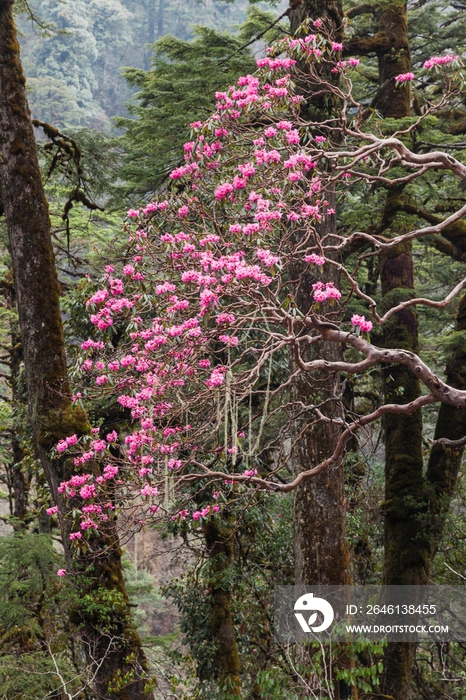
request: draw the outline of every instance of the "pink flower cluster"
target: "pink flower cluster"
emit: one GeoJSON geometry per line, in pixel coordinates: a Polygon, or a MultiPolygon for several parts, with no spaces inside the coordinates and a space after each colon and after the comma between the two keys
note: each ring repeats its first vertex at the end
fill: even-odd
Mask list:
{"type": "Polygon", "coordinates": [[[341,292],[336,288],[332,282],[324,283],[318,282],[313,284],[314,296],[314,300],[319,303],[321,303],[329,299],[332,300],[337,300],[341,298],[341,292]]]}
{"type": "Polygon", "coordinates": [[[262,263],[267,267],[272,267],[280,262],[280,258],[277,256],[272,254],[270,250],[268,249],[257,248],[256,251],[257,256],[262,263]]]}
{"type": "Polygon", "coordinates": [[[429,69],[435,66],[440,66],[449,64],[455,61],[459,61],[459,57],[453,54],[446,54],[442,56],[434,56],[427,60],[424,64],[424,68],[429,69]]]}
{"type": "Polygon", "coordinates": [[[415,77],[414,73],[410,72],[406,73],[395,76],[395,78],[394,78],[397,84],[413,81],[415,77]]]}
{"type": "Polygon", "coordinates": [[[66,450],[71,446],[77,443],[78,442],[78,438],[76,434],[71,435],[73,436],[69,436],[63,440],[61,440],[57,443],[56,448],[58,452],[62,452],[66,450]]]}
{"type": "Polygon", "coordinates": [[[219,512],[220,508],[219,506],[215,505],[213,506],[207,506],[200,511],[194,511],[192,515],[193,521],[197,521],[202,518],[205,518],[211,515],[211,514],[219,512]]]}
{"type": "Polygon", "coordinates": [[[290,58],[279,58],[273,59],[266,57],[257,60],[257,65],[259,68],[266,67],[271,70],[280,69],[288,69],[297,63],[296,61],[290,58]]]}
{"type": "Polygon", "coordinates": [[[325,263],[325,258],[317,255],[313,253],[309,256],[305,256],[305,259],[306,263],[310,264],[314,264],[322,267],[325,263]]]}
{"type": "Polygon", "coordinates": [[[356,314],[354,314],[351,319],[352,325],[360,328],[361,332],[365,332],[369,333],[373,326],[372,322],[365,319],[365,316],[361,316],[356,314]]]}
{"type": "MultiPolygon", "coordinates": [[[[183,188],[164,202],[151,202],[142,210],[131,210],[129,257],[120,274],[108,265],[102,288],[91,296],[92,322],[103,332],[114,323],[127,329],[116,348],[109,342],[84,341],[82,348],[90,353],[82,366],[87,375],[83,395],[113,393],[117,401],[130,412],[134,423],[121,436],[119,451],[124,470],[108,463],[98,477],[80,473],[59,486],[67,497],[81,497],[81,524],[71,538],[77,546],[87,531],[96,528],[110,506],[102,506],[109,478],[114,480],[108,489],[122,495],[129,492],[138,496],[138,505],[149,517],[159,509],[149,499],[164,500],[159,490],[169,469],[170,478],[178,481],[192,462],[190,456],[205,449],[204,432],[208,433],[210,414],[240,379],[243,368],[236,360],[249,353],[254,363],[255,340],[247,330],[252,318],[259,337],[266,323],[261,311],[274,303],[290,282],[282,271],[294,257],[302,267],[303,247],[294,248],[286,234],[302,225],[309,250],[316,250],[315,223],[335,212],[324,197],[330,181],[327,170],[319,168],[327,136],[318,134],[311,143],[300,138],[299,123],[295,118],[300,96],[294,93],[293,66],[304,58],[320,59],[332,46],[324,38],[313,35],[297,39],[283,38],[283,50],[260,60],[257,75],[242,76],[236,85],[216,94],[216,112],[204,122],[192,122],[191,140],[184,145],[184,165],[172,171],[171,180],[183,179],[183,188]],[[293,58],[286,57],[287,49],[294,48],[293,58]],[[301,222],[292,228],[287,221],[301,222]],[[263,131],[257,132],[257,124],[263,124],[263,131]]],[[[95,436],[75,463],[79,466],[91,459],[99,464],[119,435],[110,433],[104,441],[95,436]]],[[[220,447],[215,438],[207,449],[225,464],[225,483],[232,483],[229,471],[239,448],[235,439],[220,447]]],[[[343,296],[331,281],[313,284],[313,299],[319,303],[337,300],[343,296]]],[[[208,506],[191,513],[177,504],[172,520],[194,522],[218,512],[219,506],[208,506]]],[[[304,255],[306,263],[322,267],[326,262],[323,254],[304,255]]],[[[242,472],[244,482],[257,475],[256,468],[242,472]]],[[[284,332],[278,322],[278,329],[267,329],[268,337],[284,332]]],[[[360,317],[359,327],[365,331],[369,322],[360,317]]],[[[342,51],[343,45],[334,41],[332,51],[342,51]]],[[[351,68],[359,64],[358,59],[346,59],[351,68]]],[[[67,440],[60,442],[60,451],[68,448],[67,440]]],[[[343,70],[347,63],[340,61],[338,70],[343,70]]]]}
{"type": "Polygon", "coordinates": [[[224,381],[224,376],[226,368],[222,366],[215,368],[212,372],[209,378],[206,382],[207,386],[211,389],[215,389],[217,387],[222,385],[224,381]]]}

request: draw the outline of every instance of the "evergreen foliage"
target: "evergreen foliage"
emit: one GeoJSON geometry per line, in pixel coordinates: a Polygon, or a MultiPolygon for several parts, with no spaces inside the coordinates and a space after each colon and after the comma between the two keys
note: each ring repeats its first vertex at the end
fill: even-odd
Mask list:
{"type": "Polygon", "coordinates": [[[128,197],[143,197],[152,194],[179,162],[182,145],[189,135],[189,124],[206,116],[211,110],[215,92],[223,90],[235,81],[238,75],[255,71],[255,64],[251,51],[242,46],[272,22],[272,15],[254,8],[248,15],[248,19],[238,35],[222,33],[206,27],[198,26],[194,28],[194,40],[184,41],[173,36],[162,37],[155,45],[155,54],[149,71],[138,69],[125,69],[124,75],[130,85],[138,90],[133,102],[128,105],[128,110],[132,118],[118,118],[115,123],[126,132],[120,142],[124,151],[123,163],[119,174],[124,183],[123,192],[128,197]]]}

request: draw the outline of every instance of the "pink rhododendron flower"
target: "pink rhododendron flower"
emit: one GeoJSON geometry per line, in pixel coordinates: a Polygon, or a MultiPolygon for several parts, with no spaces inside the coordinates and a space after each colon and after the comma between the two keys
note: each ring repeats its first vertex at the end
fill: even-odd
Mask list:
{"type": "Polygon", "coordinates": [[[147,497],[153,497],[157,495],[158,491],[157,487],[153,487],[148,483],[146,483],[144,487],[140,491],[141,495],[147,497]]]}
{"type": "Polygon", "coordinates": [[[230,194],[232,193],[234,189],[232,184],[230,183],[223,183],[216,188],[215,193],[215,197],[220,201],[225,198],[230,194]]]}
{"type": "Polygon", "coordinates": [[[310,264],[314,264],[319,266],[323,266],[325,263],[325,258],[317,255],[313,253],[309,256],[305,256],[305,259],[306,263],[310,264]]]}
{"type": "Polygon", "coordinates": [[[107,447],[107,442],[104,440],[96,440],[91,443],[92,448],[98,453],[104,451],[107,447]]]}
{"type": "Polygon", "coordinates": [[[112,464],[107,464],[104,468],[104,470],[103,475],[104,479],[113,479],[118,473],[118,467],[116,467],[112,464]]]}
{"type": "Polygon", "coordinates": [[[224,335],[220,335],[219,338],[220,342],[224,343],[230,347],[235,347],[237,346],[239,342],[239,338],[235,336],[224,335]]]}
{"type": "Polygon", "coordinates": [[[66,576],[67,572],[67,570],[65,569],[59,569],[57,572],[57,576],[62,577],[66,576]]]}
{"type": "Polygon", "coordinates": [[[82,498],[85,499],[89,499],[95,496],[95,485],[91,484],[86,484],[81,488],[79,493],[82,498]]]}
{"type": "Polygon", "coordinates": [[[206,382],[208,388],[213,389],[223,384],[225,377],[224,378],[225,368],[220,367],[214,369],[209,378],[206,382]]]}
{"type": "Polygon", "coordinates": [[[408,82],[409,82],[415,79],[414,73],[410,72],[407,73],[398,75],[394,78],[397,84],[408,82]]]}
{"type": "Polygon", "coordinates": [[[270,250],[268,249],[256,248],[256,254],[257,256],[265,266],[270,267],[279,263],[280,261],[278,256],[272,254],[270,250]]]}
{"type": "Polygon", "coordinates": [[[88,518],[83,519],[80,524],[80,528],[84,531],[92,528],[97,529],[97,525],[90,517],[86,517],[88,518]]]}
{"type": "Polygon", "coordinates": [[[314,300],[319,303],[321,303],[329,299],[333,300],[334,299],[338,300],[341,296],[341,292],[336,288],[332,282],[329,282],[325,284],[321,282],[316,282],[318,283],[313,284],[314,296],[314,300]]]}
{"type": "Polygon", "coordinates": [[[366,321],[365,317],[360,315],[354,314],[351,318],[352,325],[360,328],[361,332],[370,332],[373,326],[372,321],[366,321]]]}
{"type": "Polygon", "coordinates": [[[188,515],[189,515],[189,511],[187,509],[183,509],[176,514],[172,516],[172,520],[185,520],[188,515]]]}
{"type": "Polygon", "coordinates": [[[443,56],[434,56],[427,60],[424,64],[424,68],[429,69],[436,66],[446,65],[454,61],[458,61],[459,57],[453,54],[446,54],[443,56]]]}
{"type": "Polygon", "coordinates": [[[234,322],[235,320],[235,315],[231,313],[221,312],[223,313],[219,313],[216,317],[216,322],[217,324],[230,323],[230,324],[234,322]]]}

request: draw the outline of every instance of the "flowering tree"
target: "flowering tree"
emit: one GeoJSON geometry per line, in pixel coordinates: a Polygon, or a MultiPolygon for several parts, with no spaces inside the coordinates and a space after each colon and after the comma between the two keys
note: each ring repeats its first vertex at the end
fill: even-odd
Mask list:
{"type": "MultiPolygon", "coordinates": [[[[345,200],[362,182],[392,187],[428,177],[431,170],[444,170],[461,181],[466,178],[466,166],[440,150],[420,154],[408,146],[410,138],[423,121],[444,108],[460,86],[459,59],[450,54],[429,59],[424,70],[438,72],[445,85],[440,97],[422,93],[423,114],[388,137],[377,124],[366,125],[364,112],[352,94],[352,72],[358,69],[357,58],[342,59],[342,44],[332,41],[319,19],[295,38],[280,39],[258,63],[258,73],[240,78],[237,85],[217,95],[217,112],[204,122],[192,123],[192,141],[185,144],[185,164],[172,172],[167,194],[142,209],[128,211],[129,249],[121,270],[108,265],[100,288],[87,301],[96,336],[83,342],[86,359],[80,358],[82,384],[74,399],[117,393],[119,403],[132,414],[130,427],[89,438],[72,435],[57,444],[58,452],[73,451],[77,473],[58,487],[63,499],[73,499],[75,520],[70,537],[76,548],[87,547],[100,526],[118,510],[129,529],[140,527],[142,522],[167,516],[182,527],[214,521],[228,500],[245,496],[253,489],[290,492],[304,480],[341,465],[350,439],[356,434],[369,440],[371,427],[385,414],[408,414],[433,402],[466,407],[466,393],[444,383],[417,354],[401,349],[381,349],[371,342],[370,333],[397,313],[411,307],[444,308],[466,285],[464,278],[443,299],[409,298],[382,312],[362,283],[369,260],[397,245],[444,231],[466,214],[466,206],[434,225],[410,229],[393,238],[357,230],[337,236],[331,225],[337,212],[332,200],[345,200]],[[363,416],[349,411],[340,392],[332,397],[333,413],[328,415],[328,399],[306,404],[290,390],[297,377],[314,390],[337,374],[363,381],[368,369],[394,364],[406,366],[424,384],[425,392],[410,403],[388,403],[363,416]],[[320,421],[342,430],[334,452],[312,468],[293,477],[290,466],[297,440],[295,425],[305,416],[307,426],[320,421]],[[341,109],[324,121],[309,121],[300,116],[304,67],[315,90],[336,100],[341,109]],[[339,359],[307,359],[307,349],[323,341],[339,348],[339,359]],[[295,302],[311,266],[316,278],[305,310],[295,302]],[[322,66],[341,77],[339,86],[324,79],[322,66]],[[258,464],[265,447],[274,455],[267,468],[258,464]],[[87,468],[97,462],[101,470],[87,468]],[[118,341],[110,342],[116,329],[118,341]]],[[[394,76],[400,91],[416,79],[411,72],[394,76]]],[[[54,513],[61,507],[59,502],[48,511],[54,513]]]]}
{"type": "MultiPolygon", "coordinates": [[[[343,236],[333,234],[334,192],[342,200],[363,182],[392,186],[425,177],[431,169],[444,168],[462,180],[465,166],[440,151],[419,155],[408,147],[410,134],[430,115],[442,109],[456,88],[450,69],[458,66],[455,56],[432,57],[425,70],[444,70],[445,95],[434,103],[426,97],[424,114],[404,130],[389,137],[365,130],[362,111],[352,96],[351,72],[359,67],[357,59],[341,59],[341,45],[322,32],[279,42],[259,64],[258,74],[239,79],[238,86],[217,95],[217,113],[204,123],[193,123],[193,141],[185,145],[185,165],[172,171],[168,197],[148,204],[143,211],[129,211],[129,251],[120,273],[108,266],[102,285],[88,300],[92,323],[101,334],[84,342],[82,395],[118,394],[118,402],[132,413],[131,429],[94,436],[89,444],[73,435],[58,443],[57,451],[75,453],[76,474],[59,488],[75,504],[70,539],[77,548],[88,547],[99,527],[119,509],[130,531],[150,519],[168,516],[182,528],[215,522],[225,504],[257,488],[286,492],[317,473],[339,467],[349,440],[357,431],[370,438],[370,426],[386,413],[407,414],[435,400],[463,406],[465,393],[446,386],[415,354],[403,350],[378,348],[369,341],[373,324],[381,326],[394,314],[417,304],[440,308],[451,302],[464,286],[463,280],[443,300],[409,299],[382,313],[361,283],[368,260],[401,243],[446,229],[463,215],[463,209],[433,226],[410,230],[393,239],[357,230],[343,236]],[[339,392],[332,399],[333,413],[329,416],[327,399],[307,405],[291,391],[296,377],[314,389],[338,373],[364,378],[365,370],[394,362],[407,366],[429,391],[408,404],[390,403],[362,416],[348,411],[339,392]],[[310,470],[293,477],[290,466],[297,440],[295,427],[318,422],[338,427],[341,433],[335,452],[310,470]],[[304,65],[316,85],[341,103],[341,113],[323,122],[309,122],[300,117],[300,104],[307,96],[296,93],[304,65]],[[323,341],[339,348],[340,360],[307,359],[307,349],[323,341]],[[306,310],[295,301],[311,268],[316,277],[306,310]],[[323,79],[322,64],[342,79],[339,87],[323,79]],[[258,464],[265,447],[274,455],[267,468],[258,464]],[[112,329],[118,330],[119,343],[110,342],[112,329]],[[97,461],[102,469],[88,468],[97,461]]],[[[414,79],[411,73],[395,77],[401,91],[414,79]]]]}
{"type": "MultiPolygon", "coordinates": [[[[259,74],[238,79],[238,87],[217,95],[217,111],[207,122],[191,124],[194,141],[185,144],[185,165],[174,170],[169,177],[183,186],[172,188],[169,198],[127,213],[137,225],[130,228],[131,263],[124,265],[119,277],[113,266],[107,266],[103,286],[88,299],[92,322],[102,333],[104,339],[83,341],[81,348],[91,356],[82,362],[82,371],[94,376],[98,392],[119,390],[119,403],[131,410],[134,430],[124,437],[124,456],[115,461],[108,456],[109,446],[120,440],[117,432],[92,440],[90,448],[75,459],[78,475],[96,455],[110,462],[97,479],[80,474],[59,489],[72,497],[79,486],[82,499],[91,500],[109,480],[131,490],[143,478],[142,496],[159,503],[148,512],[158,512],[167,493],[160,475],[175,474],[175,491],[200,478],[255,485],[272,490],[290,491],[302,480],[339,462],[350,434],[388,412],[411,412],[419,406],[438,401],[463,406],[466,396],[445,385],[415,354],[375,348],[368,337],[374,322],[381,325],[400,309],[418,305],[442,309],[466,286],[465,279],[442,300],[410,299],[380,315],[375,300],[363,292],[358,282],[358,270],[368,258],[391,246],[443,230],[465,215],[465,206],[439,224],[411,231],[389,241],[361,232],[321,239],[315,237],[315,224],[336,215],[324,197],[331,184],[344,193],[357,180],[391,185],[409,181],[433,169],[445,168],[464,180],[466,167],[442,151],[416,155],[402,141],[426,116],[445,106],[453,84],[448,80],[448,94],[429,106],[413,125],[389,138],[363,131],[359,106],[352,100],[350,71],[358,66],[358,60],[338,61],[339,44],[328,45],[324,34],[284,39],[269,50],[269,57],[258,60],[259,74]],[[400,363],[411,368],[430,391],[413,406],[391,405],[351,422],[344,412],[332,419],[347,426],[336,453],[311,472],[282,485],[273,478],[278,468],[284,467],[292,447],[283,446],[296,407],[282,405],[290,378],[273,387],[259,388],[261,376],[270,382],[273,362],[292,350],[293,372],[358,374],[377,364],[400,363]],[[327,123],[303,123],[296,108],[304,97],[294,92],[295,63],[304,59],[333,63],[332,71],[343,73],[344,89],[322,82],[322,89],[336,93],[342,104],[342,113],[327,123]],[[252,464],[261,432],[253,429],[281,410],[288,417],[277,440],[277,467],[264,479],[253,468],[237,471],[252,464]],[[311,364],[303,362],[301,348],[322,339],[355,350],[359,357],[330,364],[320,360],[311,364]],[[303,274],[308,265],[319,267],[322,279],[314,284],[307,315],[295,310],[292,296],[300,280],[288,272],[297,265],[303,274]],[[360,256],[353,271],[334,259],[334,252],[343,251],[357,240],[365,241],[374,249],[360,256]],[[116,349],[105,341],[105,333],[118,322],[127,333],[116,349]],[[263,397],[258,413],[244,410],[253,391],[263,397]],[[337,269],[342,277],[341,290],[326,280],[326,269],[337,269]],[[364,304],[366,314],[348,313],[348,302],[364,304]],[[343,134],[344,144],[332,149],[332,135],[343,134]],[[392,172],[401,165],[409,171],[393,177],[392,172]],[[291,57],[274,58],[286,50],[291,57]]],[[[459,66],[456,56],[433,57],[425,66],[459,66]]],[[[56,445],[59,452],[74,446],[79,440],[73,435],[56,445]]],[[[323,420],[319,406],[300,407],[323,420]]],[[[415,77],[412,73],[396,76],[400,84],[415,77]]],[[[84,513],[101,517],[98,506],[84,513]]]]}

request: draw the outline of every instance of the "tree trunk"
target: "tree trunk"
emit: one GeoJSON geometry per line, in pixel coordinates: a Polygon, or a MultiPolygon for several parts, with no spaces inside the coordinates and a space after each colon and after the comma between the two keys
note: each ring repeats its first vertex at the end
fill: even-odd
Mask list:
{"type": "Polygon", "coordinates": [[[410,52],[408,35],[407,6],[401,3],[393,3],[392,7],[387,8],[381,13],[379,25],[379,35],[381,39],[381,46],[377,52],[379,67],[379,81],[380,87],[375,102],[375,106],[383,116],[397,119],[409,116],[410,110],[410,85],[408,81],[395,88],[394,76],[410,72],[410,52]]]}
{"type": "Polygon", "coordinates": [[[377,33],[372,36],[359,37],[348,40],[345,44],[343,52],[345,56],[375,54],[378,60],[379,70],[379,87],[371,106],[379,110],[384,117],[390,117],[396,119],[408,116],[410,108],[410,90],[409,81],[396,87],[394,77],[410,71],[410,52],[407,21],[407,7],[405,3],[394,0],[389,7],[386,3],[385,9],[378,10],[376,5],[373,6],[374,14],[378,15],[379,25],[377,33]]]}
{"type": "MultiPolygon", "coordinates": [[[[425,524],[425,497],[422,450],[422,414],[419,410],[410,416],[386,415],[383,424],[385,435],[385,497],[383,512],[385,517],[383,585],[417,585],[426,583],[426,568],[427,558],[425,524]]],[[[384,40],[377,51],[380,87],[374,104],[385,118],[399,119],[410,115],[410,99],[409,82],[397,87],[393,76],[410,71],[410,61],[406,4],[394,4],[382,12],[380,17],[379,34],[384,40]]],[[[380,258],[380,274],[383,294],[387,309],[399,302],[396,290],[414,290],[414,274],[411,241],[387,250],[380,258]]],[[[397,700],[408,700],[411,696],[411,683],[415,644],[394,643],[389,645],[385,657],[385,669],[382,681],[383,691],[397,700]]],[[[381,346],[396,347],[419,352],[417,313],[408,309],[394,315],[384,328],[381,346]]],[[[384,371],[384,398],[386,403],[409,403],[421,394],[420,382],[404,366],[388,366],[384,371]]],[[[391,190],[387,195],[385,211],[389,212],[398,193],[391,190]]],[[[400,291],[401,296],[406,299],[406,291],[400,291]]]]}
{"type": "MultiPolygon", "coordinates": [[[[346,585],[350,583],[349,553],[346,535],[346,510],[344,487],[343,464],[330,472],[325,472],[303,482],[294,493],[294,535],[296,584],[315,585],[346,585]]],[[[319,422],[313,425],[315,414],[296,415],[293,427],[294,454],[292,462],[295,475],[316,465],[333,453],[342,429],[333,422],[319,422]]],[[[339,417],[336,397],[340,394],[339,375],[321,376],[301,377],[294,383],[293,398],[297,405],[317,404],[325,402],[322,412],[328,417],[339,417]]],[[[293,34],[305,19],[321,19],[336,41],[342,40],[343,15],[341,2],[332,0],[324,3],[320,0],[304,0],[290,9],[290,23],[293,34]]],[[[296,305],[304,313],[308,312],[312,302],[312,284],[319,279],[314,271],[296,268],[291,271],[291,277],[299,280],[295,293],[296,305]]],[[[320,93],[318,98],[311,96],[302,107],[301,115],[305,118],[326,119],[338,108],[331,92],[327,94],[320,93]]],[[[340,360],[340,349],[330,343],[320,343],[309,348],[304,359],[309,361],[318,356],[333,361],[340,360]]],[[[333,663],[332,676],[341,668],[346,668],[351,665],[343,647],[338,659],[333,663]]],[[[334,695],[336,699],[349,697],[352,691],[342,682],[335,682],[334,695]]],[[[336,232],[336,217],[331,217],[324,226],[318,226],[318,236],[336,232]]],[[[310,80],[303,79],[304,94],[313,94],[310,80]]],[[[328,70],[322,77],[333,82],[339,79],[328,70]]],[[[326,198],[333,207],[334,193],[326,191],[326,198]]],[[[338,278],[329,276],[325,278],[338,284],[338,278]]]]}
{"type": "Polygon", "coordinates": [[[219,680],[219,685],[224,697],[241,697],[241,689],[239,672],[240,663],[231,608],[231,586],[227,578],[229,568],[232,564],[234,553],[232,528],[213,519],[203,525],[204,534],[209,557],[209,587],[212,606],[211,613],[211,623],[213,639],[216,646],[216,668],[219,680]]]}
{"type": "Polygon", "coordinates": [[[159,38],[163,36],[164,32],[164,10],[165,0],[159,0],[157,20],[157,37],[159,38]]]}
{"type": "MultiPolygon", "coordinates": [[[[451,501],[454,495],[464,449],[447,447],[440,444],[432,446],[426,473],[429,522],[429,548],[428,571],[435,556],[442,538],[446,519],[451,501]]],[[[441,438],[452,440],[458,440],[466,435],[466,410],[442,404],[439,410],[434,437],[435,441],[441,438]]],[[[446,380],[449,385],[462,390],[466,389],[466,352],[460,343],[453,352],[446,366],[446,380]]],[[[466,328],[466,295],[462,295],[457,314],[455,332],[464,332],[466,328]]]]}
{"type": "MultiPolygon", "coordinates": [[[[31,121],[25,93],[25,81],[19,57],[19,49],[12,11],[13,0],[0,0],[0,190],[6,217],[13,268],[28,395],[28,405],[35,446],[55,502],[60,504],[62,534],[68,568],[86,569],[86,590],[81,589],[78,607],[74,614],[83,626],[87,653],[95,674],[95,690],[99,698],[115,700],[149,700],[153,694],[144,691],[146,664],[139,638],[131,622],[121,565],[121,555],[114,523],[109,523],[107,530],[89,542],[93,557],[72,562],[68,538],[70,518],[65,518],[68,506],[58,498],[57,488],[60,481],[68,479],[76,469],[70,459],[50,457],[50,451],[57,441],[73,433],[84,434],[89,430],[86,414],[72,405],[68,379],[59,301],[59,290],[52,244],[47,202],[44,194],[31,121]],[[104,632],[102,618],[102,601],[107,602],[106,614],[111,614],[111,622],[104,632]]],[[[77,575],[76,581],[79,586],[82,579],[77,575]]]]}
{"type": "MultiPolygon", "coordinates": [[[[383,585],[421,585],[426,583],[426,569],[428,558],[425,523],[426,504],[422,452],[422,411],[417,411],[410,416],[390,415],[385,417],[383,425],[385,433],[385,498],[383,509],[385,520],[383,585]]],[[[396,700],[408,700],[411,696],[411,682],[415,648],[414,644],[394,643],[387,647],[382,691],[396,700]]],[[[382,294],[386,295],[397,289],[413,289],[413,274],[411,242],[391,249],[381,259],[382,294]]],[[[381,346],[386,347],[396,347],[418,352],[418,326],[416,314],[408,309],[394,315],[385,328],[381,346]]],[[[416,377],[403,366],[387,366],[384,372],[384,398],[387,403],[408,403],[420,395],[420,384],[416,377]]],[[[396,302],[391,298],[391,304],[396,302]]]]}
{"type": "Polygon", "coordinates": [[[302,22],[309,18],[313,20],[321,19],[329,25],[335,33],[335,39],[342,34],[343,28],[343,13],[341,0],[303,0],[299,3],[292,0],[290,3],[291,8],[289,13],[290,23],[290,30],[294,34],[302,22]]]}
{"type": "MultiPolygon", "coordinates": [[[[345,584],[349,582],[349,557],[346,539],[343,469],[339,468],[331,473],[324,473],[302,483],[294,493],[295,557],[296,583],[313,584],[345,584]]],[[[296,446],[293,462],[295,473],[307,470],[327,457],[334,451],[341,429],[332,423],[310,424],[315,417],[311,415],[297,420],[294,429],[295,435],[302,435],[296,446]]],[[[336,40],[341,38],[343,19],[342,7],[340,1],[305,0],[290,10],[291,31],[295,32],[305,18],[320,19],[331,29],[336,40]]],[[[297,381],[294,388],[295,400],[306,404],[329,400],[325,412],[330,416],[336,412],[335,402],[331,400],[339,392],[339,381],[337,375],[329,378],[302,378],[297,381]]],[[[296,291],[296,305],[304,312],[308,311],[312,301],[312,285],[317,279],[310,270],[296,269],[291,271],[294,278],[301,278],[296,291]]],[[[340,351],[332,343],[322,343],[309,350],[309,360],[314,354],[334,361],[340,351]]],[[[333,98],[329,100],[325,100],[317,105],[311,98],[302,108],[305,114],[313,110],[326,110],[327,115],[335,109],[333,98]]],[[[331,221],[318,234],[323,235],[336,230],[335,217],[331,217],[331,221]]],[[[326,193],[327,200],[332,197],[331,193],[326,193]]]]}

